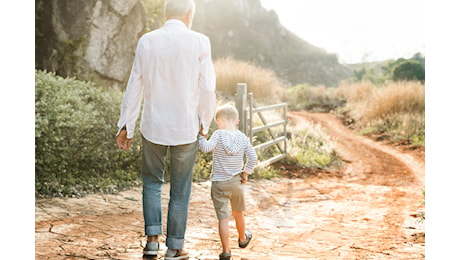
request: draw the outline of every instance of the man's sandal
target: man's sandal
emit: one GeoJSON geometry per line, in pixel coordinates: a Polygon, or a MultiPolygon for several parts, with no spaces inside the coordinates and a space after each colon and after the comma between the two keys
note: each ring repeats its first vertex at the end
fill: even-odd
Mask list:
{"type": "Polygon", "coordinates": [[[151,241],[153,242],[148,242],[144,248],[143,253],[143,255],[147,257],[148,256],[156,256],[158,255],[159,247],[159,243],[155,242],[151,241]]]}
{"type": "Polygon", "coordinates": [[[233,259],[231,257],[231,251],[230,253],[222,252],[219,256],[219,260],[229,260],[233,259]]]}

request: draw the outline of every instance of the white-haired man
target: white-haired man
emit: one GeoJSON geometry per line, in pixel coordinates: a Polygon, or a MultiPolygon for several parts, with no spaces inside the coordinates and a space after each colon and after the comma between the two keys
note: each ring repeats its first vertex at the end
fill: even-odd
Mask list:
{"type": "Polygon", "coordinates": [[[188,259],[188,254],[184,247],[184,242],[194,163],[196,158],[198,133],[206,134],[213,119],[215,104],[215,84],[216,78],[211,56],[211,45],[208,37],[191,29],[195,8],[194,0],[166,0],[164,7],[166,21],[162,28],[147,33],[140,38],[137,46],[135,58],[121,107],[120,118],[118,122],[117,144],[120,149],[129,149],[134,133],[137,118],[140,111],[142,93],[144,97],[143,110],[140,127],[142,139],[143,214],[147,243],[144,249],[144,256],[157,256],[159,249],[159,237],[162,233],[162,212],[161,195],[164,178],[166,156],[169,149],[170,157],[170,195],[168,207],[166,242],[167,250],[164,259],[188,259]]]}

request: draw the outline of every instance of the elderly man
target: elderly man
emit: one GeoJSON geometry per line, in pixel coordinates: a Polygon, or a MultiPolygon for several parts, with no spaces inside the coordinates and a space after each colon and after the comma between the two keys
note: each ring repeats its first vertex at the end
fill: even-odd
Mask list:
{"type": "Polygon", "coordinates": [[[170,192],[168,208],[166,240],[167,251],[164,259],[188,259],[188,254],[184,248],[184,239],[187,221],[193,169],[197,150],[197,137],[199,133],[207,134],[215,110],[215,73],[211,56],[211,48],[209,38],[202,34],[191,30],[195,7],[194,0],[166,0],[164,7],[166,21],[163,27],[145,34],[139,40],[131,73],[121,107],[117,138],[118,147],[125,150],[130,148],[141,104],[142,93],[144,98],[140,130],[142,139],[143,210],[147,243],[144,249],[144,256],[157,256],[159,249],[159,237],[162,233],[162,204],[161,194],[164,177],[166,156],[169,148],[170,160],[170,192]]]}

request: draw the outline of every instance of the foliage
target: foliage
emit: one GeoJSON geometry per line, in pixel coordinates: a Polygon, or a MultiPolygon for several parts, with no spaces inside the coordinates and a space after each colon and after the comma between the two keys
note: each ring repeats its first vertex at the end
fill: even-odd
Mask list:
{"type": "Polygon", "coordinates": [[[122,94],[118,89],[104,90],[91,83],[79,81],[73,78],[63,78],[51,73],[36,70],[35,113],[35,168],[36,196],[68,195],[81,196],[83,190],[97,190],[101,191],[120,190],[130,186],[138,184],[139,180],[135,173],[139,172],[140,146],[139,141],[133,141],[133,149],[124,153],[116,147],[115,134],[122,94]],[[119,183],[113,182],[112,178],[119,179],[119,183]]]}
{"type": "Polygon", "coordinates": [[[163,24],[164,19],[164,15],[163,10],[164,0],[141,0],[141,2],[144,8],[146,16],[146,24],[144,29],[144,33],[145,33],[158,28],[163,24]]]}
{"type": "Polygon", "coordinates": [[[400,64],[407,61],[413,61],[418,63],[423,67],[421,68],[425,69],[425,59],[422,55],[421,53],[416,53],[409,59],[401,58],[391,61],[386,62],[386,64],[382,66],[382,70],[389,76],[391,76],[393,69],[400,64]]]}
{"type": "MultiPolygon", "coordinates": [[[[425,211],[424,211],[420,213],[419,212],[418,217],[420,222],[423,223],[425,220],[425,211]]],[[[423,189],[422,192],[423,196],[423,200],[421,202],[422,205],[425,206],[425,189],[423,189]]]]}
{"type": "Polygon", "coordinates": [[[343,105],[343,99],[340,99],[336,94],[336,88],[327,88],[323,86],[319,86],[313,87],[307,84],[301,84],[288,88],[286,91],[286,96],[288,108],[292,110],[303,110],[318,111],[325,112],[330,111],[342,105],[343,105]]]}
{"type": "Polygon", "coordinates": [[[367,70],[365,69],[367,68],[361,68],[359,69],[353,70],[353,75],[355,80],[356,79],[358,81],[362,81],[364,79],[364,75],[365,75],[367,70]]]}
{"type": "Polygon", "coordinates": [[[336,156],[334,148],[335,148],[335,143],[327,133],[323,131],[320,125],[307,122],[305,128],[301,129],[294,129],[288,143],[288,160],[291,162],[304,167],[325,168],[336,166],[339,166],[341,163],[340,159],[336,156]]]}
{"type": "Polygon", "coordinates": [[[353,71],[353,77],[348,80],[354,82],[368,81],[369,82],[380,85],[390,80],[389,74],[385,71],[386,62],[366,62],[368,63],[350,64],[346,66],[350,67],[353,71]]]}
{"type": "MultiPolygon", "coordinates": [[[[106,90],[88,82],[79,81],[73,78],[63,78],[51,73],[36,70],[35,139],[35,171],[36,197],[68,196],[79,197],[92,192],[103,192],[114,193],[140,184],[141,148],[141,140],[140,135],[135,135],[131,149],[124,151],[117,149],[115,139],[116,123],[118,119],[122,93],[117,88],[106,90]]],[[[193,175],[193,181],[201,181],[209,179],[211,170],[212,154],[199,151],[197,157],[193,175]]],[[[169,182],[169,158],[166,163],[165,180],[169,182]]],[[[217,129],[214,122],[210,129],[217,129]]]]}
{"type": "Polygon", "coordinates": [[[269,165],[265,167],[256,167],[253,172],[252,175],[249,176],[249,178],[260,179],[268,179],[280,177],[276,169],[269,165]]]}
{"type": "Polygon", "coordinates": [[[382,62],[374,62],[355,64],[350,64],[346,66],[353,70],[353,76],[351,79],[352,82],[358,82],[365,81],[373,83],[371,84],[381,85],[389,83],[391,81],[395,81],[402,80],[397,75],[395,79],[393,73],[396,67],[400,67],[402,63],[409,62],[415,64],[409,66],[405,69],[406,64],[401,68],[397,68],[397,73],[406,74],[409,76],[402,79],[404,80],[417,80],[424,81],[425,59],[421,53],[415,53],[410,59],[400,58],[395,60],[391,60],[382,62]]]}
{"type": "Polygon", "coordinates": [[[408,138],[415,144],[423,144],[425,139],[425,87],[419,81],[409,81],[407,82],[395,82],[380,86],[373,85],[369,82],[365,82],[348,84],[344,84],[339,87],[338,95],[344,98],[347,102],[341,113],[351,118],[351,121],[355,122],[354,127],[360,129],[361,133],[382,132],[386,132],[391,135],[396,139],[408,138]]]}
{"type": "Polygon", "coordinates": [[[400,63],[393,68],[392,73],[392,79],[395,81],[403,81],[418,80],[424,82],[425,78],[425,71],[421,64],[419,62],[408,60],[410,61],[405,61],[400,63]]]}

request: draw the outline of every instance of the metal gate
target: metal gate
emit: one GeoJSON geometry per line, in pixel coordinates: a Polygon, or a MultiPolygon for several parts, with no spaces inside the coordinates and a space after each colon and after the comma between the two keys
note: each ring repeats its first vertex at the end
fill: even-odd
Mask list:
{"type": "Polygon", "coordinates": [[[275,146],[279,154],[258,163],[257,167],[263,167],[287,157],[287,132],[286,128],[287,124],[287,104],[283,103],[259,107],[255,107],[255,101],[254,103],[253,93],[247,94],[247,83],[237,83],[237,92],[235,100],[235,104],[239,113],[239,129],[248,136],[254,146],[254,142],[253,138],[255,134],[263,131],[267,131],[269,136],[269,140],[265,142],[255,145],[254,148],[256,151],[268,148],[268,147],[275,146]],[[262,112],[269,111],[270,110],[282,110],[282,120],[272,122],[268,122],[262,112]],[[259,117],[262,123],[262,126],[254,126],[255,114],[259,117]],[[277,135],[276,135],[272,129],[279,126],[283,126],[283,131],[277,135]]]}

